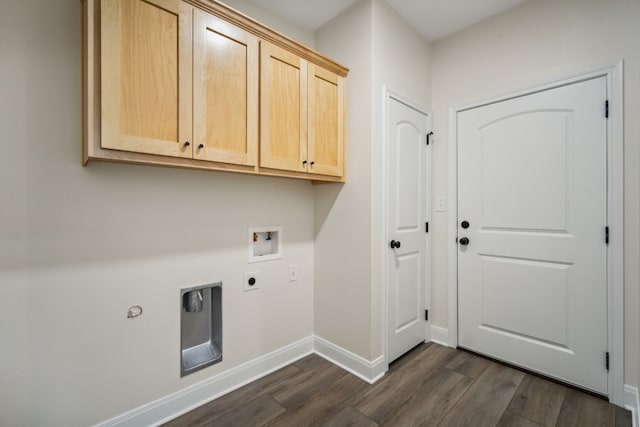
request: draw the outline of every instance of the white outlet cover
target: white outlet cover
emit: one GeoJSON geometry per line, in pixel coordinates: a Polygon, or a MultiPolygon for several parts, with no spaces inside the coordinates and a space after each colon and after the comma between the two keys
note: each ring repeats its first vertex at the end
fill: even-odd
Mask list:
{"type": "Polygon", "coordinates": [[[255,290],[260,288],[260,285],[259,274],[256,270],[256,272],[247,272],[243,274],[243,287],[244,291],[250,291],[255,290]],[[255,283],[252,285],[248,284],[251,278],[255,278],[255,283]]]}

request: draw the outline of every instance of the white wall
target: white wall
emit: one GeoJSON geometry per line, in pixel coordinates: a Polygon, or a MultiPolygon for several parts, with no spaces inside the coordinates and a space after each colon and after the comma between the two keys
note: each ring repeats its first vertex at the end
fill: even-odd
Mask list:
{"type": "Polygon", "coordinates": [[[19,31],[20,25],[27,18],[16,0],[0,8],[0,50],[3,58],[0,62],[0,76],[13,76],[12,81],[0,80],[0,128],[3,132],[2,143],[3,151],[0,160],[0,367],[0,424],[19,425],[27,411],[28,397],[27,375],[28,371],[27,353],[28,317],[29,306],[27,236],[28,231],[27,210],[27,184],[28,176],[26,167],[28,152],[25,144],[31,123],[28,113],[29,105],[23,94],[27,92],[30,84],[24,72],[26,59],[26,44],[19,31]]]}
{"type": "Polygon", "coordinates": [[[372,94],[373,102],[372,109],[371,198],[372,225],[371,229],[372,241],[371,263],[373,296],[372,303],[372,349],[374,356],[381,355],[383,351],[381,339],[386,330],[381,317],[384,301],[384,285],[387,279],[381,276],[381,264],[388,262],[388,238],[383,232],[385,226],[382,215],[385,207],[382,203],[382,196],[385,186],[379,171],[383,169],[386,161],[385,147],[386,139],[382,126],[384,119],[383,96],[383,87],[386,86],[405,99],[428,112],[431,102],[431,81],[430,44],[402,18],[383,0],[373,0],[373,31],[372,94]]]}
{"type": "Polygon", "coordinates": [[[303,44],[308,47],[314,48],[314,33],[310,30],[299,26],[286,19],[267,10],[254,2],[250,0],[223,0],[221,2],[226,4],[236,10],[263,24],[268,26],[273,29],[282,33],[296,41],[303,44]]]}
{"type": "MultiPolygon", "coordinates": [[[[554,1],[529,1],[461,32],[433,43],[433,74],[432,81],[435,142],[434,149],[434,197],[447,194],[447,145],[448,107],[486,99],[601,66],[624,60],[624,127],[625,243],[625,384],[638,385],[638,340],[640,235],[639,230],[640,194],[640,3],[636,0],[616,0],[604,2],[596,0],[558,0],[554,1]]],[[[446,214],[435,213],[433,241],[433,324],[447,328],[447,279],[446,275],[447,255],[446,214]]]]}
{"type": "Polygon", "coordinates": [[[350,68],[347,84],[347,182],[343,185],[322,185],[315,188],[315,235],[314,326],[316,335],[367,359],[371,359],[371,301],[372,295],[370,269],[371,230],[371,180],[371,91],[372,41],[371,0],[361,0],[316,32],[316,45],[319,50],[350,68]]]}
{"type": "Polygon", "coordinates": [[[387,85],[427,109],[430,103],[430,77],[429,44],[382,0],[362,0],[316,32],[316,45],[319,50],[350,68],[347,84],[347,128],[348,132],[347,183],[341,188],[323,186],[316,190],[315,292],[314,297],[316,334],[371,361],[383,354],[382,321],[383,283],[380,272],[382,247],[386,247],[386,237],[381,235],[381,194],[383,186],[380,176],[383,142],[382,129],[383,111],[382,104],[383,86],[387,85]]]}
{"type": "Polygon", "coordinates": [[[3,133],[3,154],[0,158],[0,337],[0,424],[15,426],[77,426],[97,423],[169,394],[313,333],[314,189],[308,182],[233,174],[94,162],[84,169],[81,165],[81,96],[80,1],[10,0],[0,2],[0,38],[2,57],[0,64],[0,122],[3,133]],[[223,280],[224,362],[180,379],[179,288],[223,280]],[[284,260],[248,265],[247,260],[247,230],[248,226],[283,225],[284,260]],[[259,270],[261,290],[242,292],[242,272],[259,270]],[[145,308],[142,317],[132,320],[126,319],[127,308],[135,303],[145,308]],[[288,265],[298,263],[300,280],[295,284],[288,283],[288,265]]]}

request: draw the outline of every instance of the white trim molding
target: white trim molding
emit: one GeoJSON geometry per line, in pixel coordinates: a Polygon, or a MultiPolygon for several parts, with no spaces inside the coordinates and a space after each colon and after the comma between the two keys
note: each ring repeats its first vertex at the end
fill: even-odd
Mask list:
{"type": "Polygon", "coordinates": [[[314,336],[310,336],[223,372],[205,380],[187,387],[175,393],[171,394],[98,424],[99,427],[107,427],[116,426],[120,427],[137,426],[156,426],[164,423],[245,385],[271,373],[313,352],[314,336]]]}
{"type": "Polygon", "coordinates": [[[322,338],[312,335],[225,371],[205,380],[98,424],[98,427],[158,426],[226,394],[288,365],[310,354],[315,353],[371,384],[383,377],[387,370],[387,366],[382,355],[371,362],[322,338]]]}
{"type": "Polygon", "coordinates": [[[447,233],[448,285],[448,345],[454,347],[458,346],[458,302],[457,287],[458,281],[457,250],[457,189],[458,185],[457,158],[457,115],[461,111],[486,105],[598,77],[606,77],[610,113],[607,125],[607,193],[608,197],[607,214],[610,237],[607,258],[607,277],[608,345],[610,360],[610,368],[608,376],[608,395],[610,402],[620,406],[625,402],[624,369],[624,329],[623,244],[623,114],[623,61],[586,72],[579,73],[499,97],[461,106],[449,108],[448,139],[448,188],[449,212],[447,233]]]}
{"type": "Polygon", "coordinates": [[[633,422],[632,423],[633,427],[640,427],[638,418],[640,406],[638,388],[633,386],[625,385],[624,388],[624,405],[625,409],[631,411],[632,415],[633,422]]]}
{"type": "Polygon", "coordinates": [[[433,325],[431,327],[431,337],[430,341],[441,345],[451,347],[449,337],[449,329],[433,325]]]}
{"type": "Polygon", "coordinates": [[[384,376],[388,368],[382,355],[372,361],[369,361],[316,335],[314,338],[314,352],[320,356],[367,382],[372,384],[384,376]]]}

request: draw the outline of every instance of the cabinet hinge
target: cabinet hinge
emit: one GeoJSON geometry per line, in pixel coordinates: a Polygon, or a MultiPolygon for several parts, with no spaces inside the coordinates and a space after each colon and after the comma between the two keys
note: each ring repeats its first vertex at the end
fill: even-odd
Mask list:
{"type": "Polygon", "coordinates": [[[605,118],[609,118],[609,102],[607,99],[605,102],[605,118]]]}
{"type": "Polygon", "coordinates": [[[609,371],[610,365],[610,361],[609,352],[606,352],[605,359],[605,366],[607,371],[609,371]]]}
{"type": "Polygon", "coordinates": [[[605,228],[605,242],[608,246],[610,240],[609,235],[610,235],[609,228],[607,225],[605,228]]]}
{"type": "Polygon", "coordinates": [[[425,232],[428,233],[429,233],[429,224],[427,221],[425,224],[425,232]]]}
{"type": "Polygon", "coordinates": [[[426,145],[429,146],[430,144],[430,136],[433,135],[433,132],[429,132],[428,134],[427,132],[426,139],[426,145]]]}
{"type": "Polygon", "coordinates": [[[428,321],[428,309],[426,309],[425,312],[425,321],[428,321]]]}

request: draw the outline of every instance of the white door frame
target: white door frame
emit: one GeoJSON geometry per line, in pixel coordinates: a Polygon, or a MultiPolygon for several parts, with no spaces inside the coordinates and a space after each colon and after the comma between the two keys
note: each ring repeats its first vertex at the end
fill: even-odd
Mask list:
{"type": "Polygon", "coordinates": [[[458,246],[455,240],[457,235],[457,183],[458,179],[457,164],[457,114],[464,110],[510,99],[601,76],[606,77],[610,112],[607,127],[607,215],[610,230],[610,243],[607,249],[607,279],[608,345],[610,356],[610,369],[608,375],[608,392],[610,402],[624,407],[624,341],[623,326],[624,322],[623,253],[623,83],[623,61],[587,72],[578,74],[533,87],[507,95],[463,106],[449,108],[448,173],[448,189],[449,211],[447,232],[448,238],[447,253],[448,269],[448,344],[452,347],[458,347],[458,302],[457,275],[458,271],[457,258],[458,246]]]}
{"type": "MultiPolygon", "coordinates": [[[[389,103],[390,99],[394,99],[425,115],[427,119],[427,131],[431,131],[431,114],[424,108],[402,96],[397,92],[385,85],[383,89],[382,116],[381,170],[380,176],[381,190],[381,236],[379,243],[381,260],[380,267],[382,290],[382,299],[381,303],[382,315],[382,338],[385,372],[388,370],[389,361],[388,334],[388,314],[387,304],[389,296],[388,273],[386,258],[388,254],[388,196],[388,140],[387,136],[389,103]]],[[[426,308],[431,308],[431,233],[425,233],[427,255],[425,258],[427,275],[426,276],[425,302],[426,308]]],[[[427,183],[425,187],[426,191],[426,211],[428,217],[426,221],[431,222],[430,216],[431,208],[431,146],[426,151],[427,183]]],[[[430,341],[430,318],[425,324],[425,341],[430,341]]]]}

